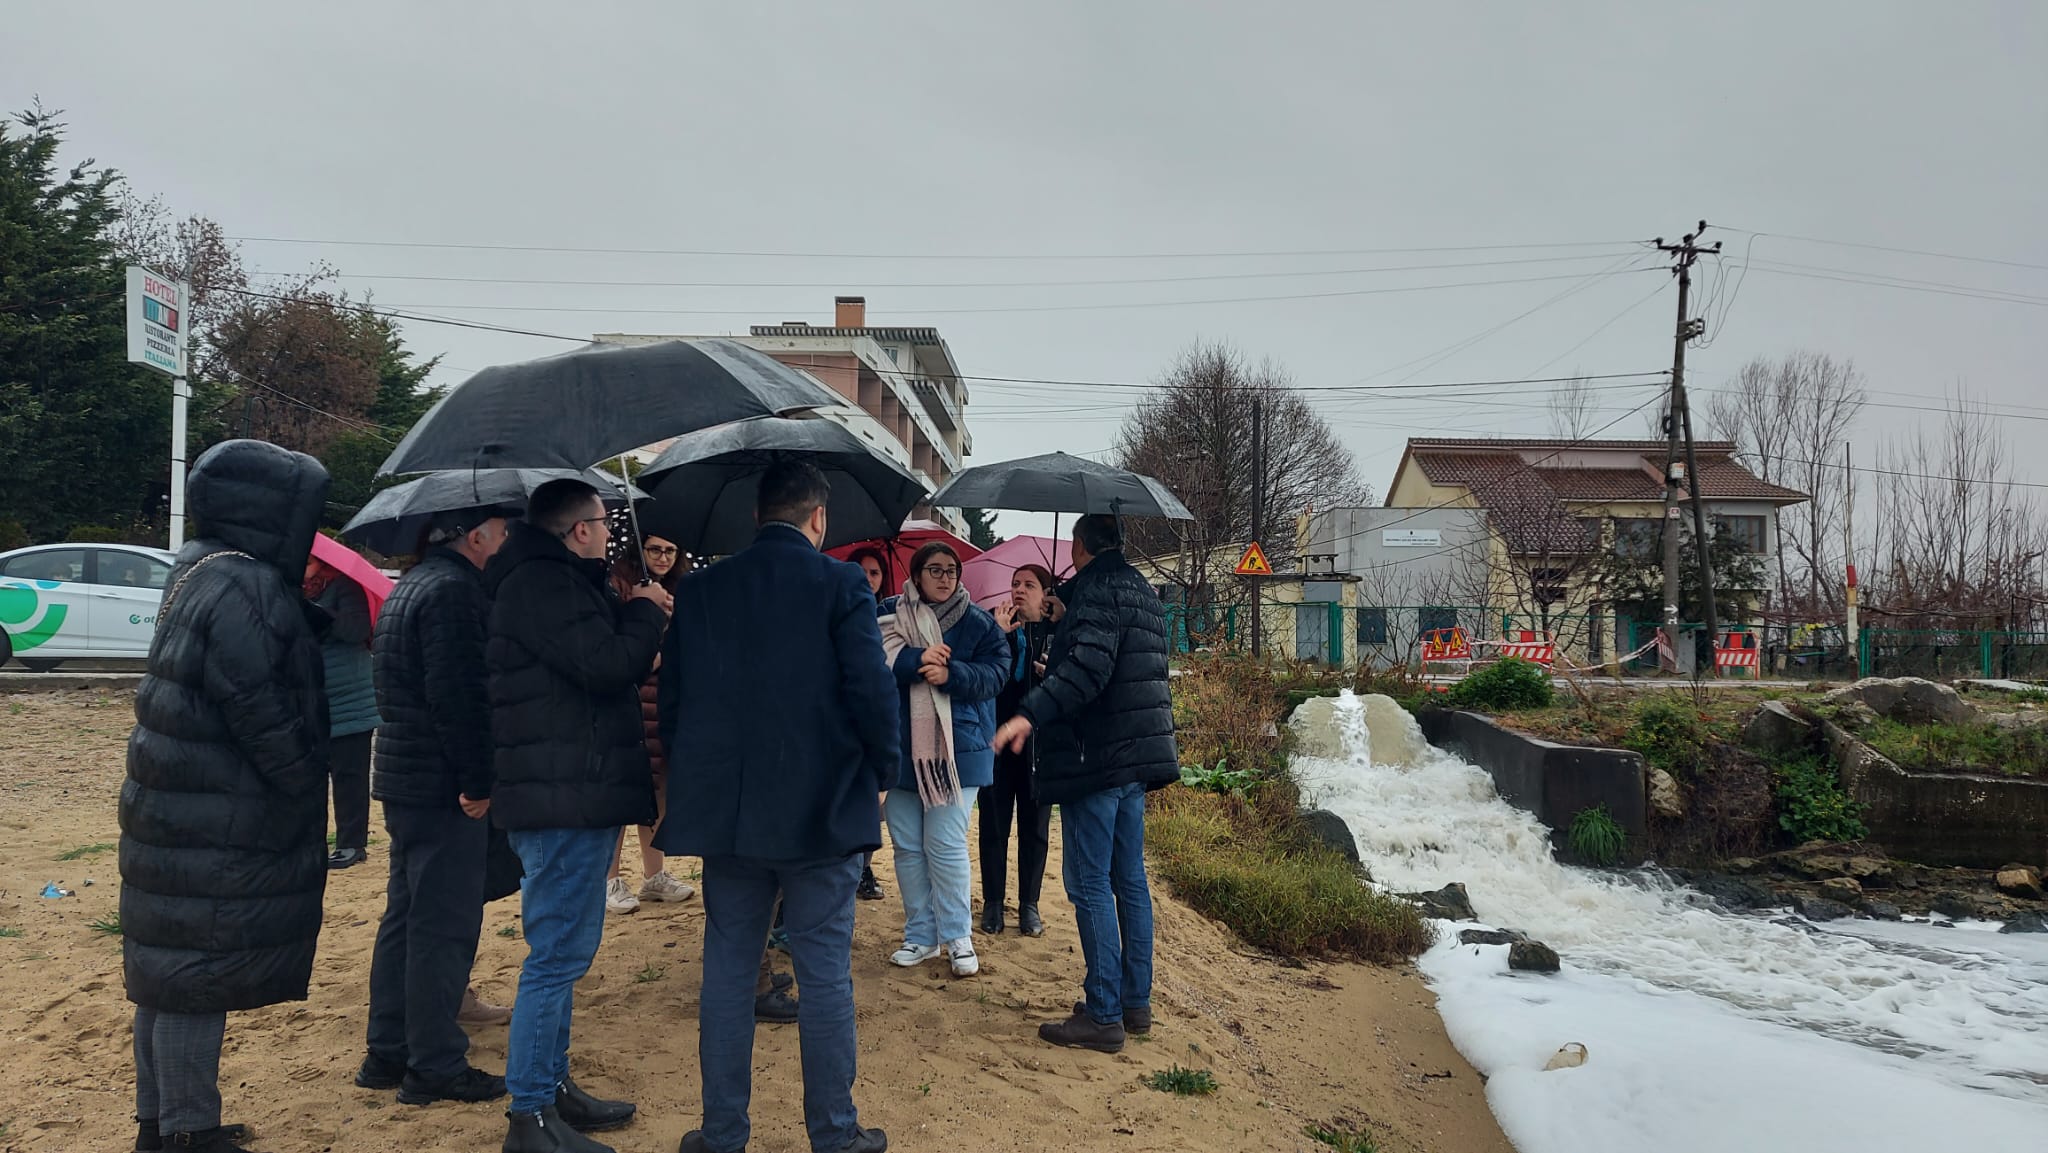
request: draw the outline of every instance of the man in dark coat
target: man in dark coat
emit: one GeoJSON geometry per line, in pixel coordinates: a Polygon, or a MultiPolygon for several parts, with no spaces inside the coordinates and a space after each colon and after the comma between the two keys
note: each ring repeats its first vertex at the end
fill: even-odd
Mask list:
{"type": "Polygon", "coordinates": [[[1116,518],[1091,514],[1076,521],[1072,552],[1077,574],[1062,591],[1066,611],[1054,633],[1045,678],[1021,700],[1016,714],[997,733],[996,748],[1018,750],[1035,729],[1042,730],[1035,781],[1039,803],[1061,805],[1064,886],[1074,907],[1086,963],[1085,1000],[1068,1020],[1041,1025],[1040,1036],[1055,1044],[1116,1053],[1128,1033],[1147,1033],[1151,1025],[1153,918],[1143,856],[1145,793],[1179,780],[1168,673],[1169,643],[1163,607],[1152,587],[1124,557],[1116,518]]]}
{"type": "Polygon", "coordinates": [[[367,1056],[355,1078],[357,1086],[397,1090],[400,1103],[424,1105],[436,1100],[483,1101],[504,1096],[505,1080],[468,1065],[468,1037],[457,1022],[482,925],[492,783],[490,713],[485,664],[488,607],[481,570],[506,541],[507,522],[498,510],[486,508],[442,518],[428,536],[432,546],[390,593],[375,628],[373,651],[377,713],[386,720],[378,732],[371,794],[382,803],[390,843],[386,908],[377,932],[370,973],[367,1056]]]}
{"type": "Polygon", "coordinates": [[[855,1014],[850,969],[855,894],[864,854],[880,847],[879,796],[897,777],[899,749],[896,690],[883,653],[873,596],[859,567],[823,556],[829,489],[825,476],[809,464],[779,464],[762,473],[755,510],[760,532],[752,546],[680,582],[660,687],[661,728],[669,754],[671,803],[656,843],[665,853],[703,856],[706,924],[699,1018],[704,1126],[684,1136],[680,1153],[731,1153],[748,1146],[756,971],[779,890],[797,980],[806,1124],[813,1153],[878,1153],[888,1145],[882,1130],[861,1128],[851,1092],[856,1066],[855,1014]]]}
{"type": "Polygon", "coordinates": [[[224,1153],[237,1150],[236,1131],[220,1127],[219,1062],[226,1013],[306,998],[322,916],[326,863],[328,721],[318,641],[299,588],[330,481],[317,460],[265,442],[233,439],[204,452],[189,474],[190,509],[198,534],[176,557],[138,694],[119,811],[120,909],[127,997],[136,1004],[134,1031],[140,1149],[168,1146],[224,1153]]]}
{"type": "Polygon", "coordinates": [[[610,1153],[583,1133],[630,1124],[634,1105],[592,1098],[569,1079],[568,1052],[573,988],[595,957],[605,912],[605,877],[622,825],[655,823],[656,806],[638,690],[653,667],[666,623],[667,593],[657,585],[635,585],[622,605],[607,587],[607,517],[595,488],[568,478],[542,485],[484,575],[492,602],[487,647],[494,778],[490,786],[490,817],[507,831],[523,866],[522,924],[528,947],[510,1027],[506,1081],[512,1096],[504,1153],[610,1153]]]}

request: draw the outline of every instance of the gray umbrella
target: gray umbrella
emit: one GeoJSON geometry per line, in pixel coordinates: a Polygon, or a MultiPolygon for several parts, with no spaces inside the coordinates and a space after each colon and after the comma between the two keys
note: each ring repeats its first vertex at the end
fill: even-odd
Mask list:
{"type": "MultiPolygon", "coordinates": [[[[377,492],[340,532],[344,540],[388,556],[414,554],[422,535],[438,515],[474,514],[478,521],[493,515],[521,515],[533,490],[556,479],[581,479],[597,488],[607,504],[624,505],[626,497],[617,478],[594,469],[460,469],[437,472],[377,492]]],[[[629,489],[634,500],[648,495],[639,488],[629,489]]]]}
{"type": "Polygon", "coordinates": [[[842,399],[809,376],[747,346],[728,340],[679,340],[640,345],[594,344],[558,355],[482,370],[444,396],[407,434],[379,470],[379,475],[491,467],[582,469],[632,449],[722,423],[844,403],[842,399]]]}
{"type": "Polygon", "coordinates": [[[760,476],[771,464],[792,460],[810,461],[822,470],[831,486],[825,547],[894,534],[915,505],[930,493],[925,482],[842,425],[827,419],[760,418],[719,426],[680,437],[637,475],[640,485],[654,494],[653,504],[641,513],[643,533],[669,539],[685,550],[700,556],[729,554],[745,547],[756,536],[755,505],[760,476]]]}
{"type": "Polygon", "coordinates": [[[1162,483],[1153,478],[1056,451],[1048,454],[968,468],[957,474],[931,498],[934,506],[1082,514],[1096,513],[1189,520],[1195,517],[1162,483]]]}

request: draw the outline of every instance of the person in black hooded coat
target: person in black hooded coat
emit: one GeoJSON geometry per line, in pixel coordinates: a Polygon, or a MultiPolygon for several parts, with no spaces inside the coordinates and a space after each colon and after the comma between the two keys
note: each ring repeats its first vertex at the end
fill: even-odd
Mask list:
{"type": "Polygon", "coordinates": [[[319,643],[299,588],[330,480],[316,459],[265,442],[233,439],[206,451],[192,467],[187,486],[198,535],[176,557],[138,694],[119,806],[120,911],[127,997],[135,1004],[138,1148],[172,1146],[223,1151],[239,1148],[220,1126],[218,1067],[226,1013],[306,998],[321,923],[325,880],[329,726],[319,643]]]}

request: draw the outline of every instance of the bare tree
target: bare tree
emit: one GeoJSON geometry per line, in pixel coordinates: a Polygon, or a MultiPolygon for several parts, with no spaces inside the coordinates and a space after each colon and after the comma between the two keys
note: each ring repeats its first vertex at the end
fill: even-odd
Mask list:
{"type": "MultiPolygon", "coordinates": [[[[1783,386],[1787,379],[1767,359],[1759,357],[1743,365],[1728,386],[1709,395],[1706,407],[1707,423],[1711,435],[1737,444],[1737,459],[1761,480],[1781,485],[1790,463],[1787,459],[1794,437],[1796,395],[1783,386]]],[[[1777,564],[1777,596],[1774,608],[1780,613],[1788,613],[1791,587],[1785,540],[1785,515],[1772,517],[1775,534],[1773,550],[1777,564]]]]}
{"type": "Polygon", "coordinates": [[[1868,398],[1854,363],[1811,351],[1789,355],[1778,367],[1778,389],[1790,396],[1784,405],[1791,432],[1784,484],[1809,494],[1809,501],[1789,507],[1794,521],[1793,546],[1808,585],[1805,609],[1810,616],[1824,615],[1824,607],[1840,603],[1846,560],[1843,551],[1842,519],[1846,509],[1846,492],[1838,467],[1847,437],[1868,398]]]}
{"type": "Polygon", "coordinates": [[[1296,556],[1293,518],[1303,511],[1370,502],[1371,491],[1358,477],[1353,457],[1280,367],[1267,360],[1254,365],[1228,344],[1199,342],[1182,352],[1151,392],[1125,418],[1112,454],[1117,465],[1159,478],[1196,516],[1192,522],[1137,521],[1130,527],[1136,549],[1163,561],[1190,604],[1209,598],[1219,552],[1252,538],[1254,494],[1262,485],[1265,496],[1265,542],[1276,566],[1296,556]],[[1264,475],[1255,477],[1253,435],[1255,410],[1264,429],[1264,475]]]}
{"type": "Polygon", "coordinates": [[[1595,401],[1590,380],[1581,374],[1559,385],[1550,395],[1548,402],[1548,415],[1551,435],[1556,438],[1576,440],[1584,438],[1592,432],[1595,401]]]}

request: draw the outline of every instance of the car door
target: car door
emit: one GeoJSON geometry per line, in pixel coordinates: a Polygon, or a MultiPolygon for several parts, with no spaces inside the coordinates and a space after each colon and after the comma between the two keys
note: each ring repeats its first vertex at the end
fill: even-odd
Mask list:
{"type": "Polygon", "coordinates": [[[14,656],[28,661],[88,656],[90,588],[86,582],[89,558],[86,547],[63,546],[32,549],[12,554],[0,563],[0,627],[7,631],[14,656]]]}
{"type": "Polygon", "coordinates": [[[171,567],[169,562],[138,550],[102,548],[94,550],[96,567],[91,588],[90,643],[95,655],[116,658],[146,658],[155,629],[157,611],[171,567]]]}

